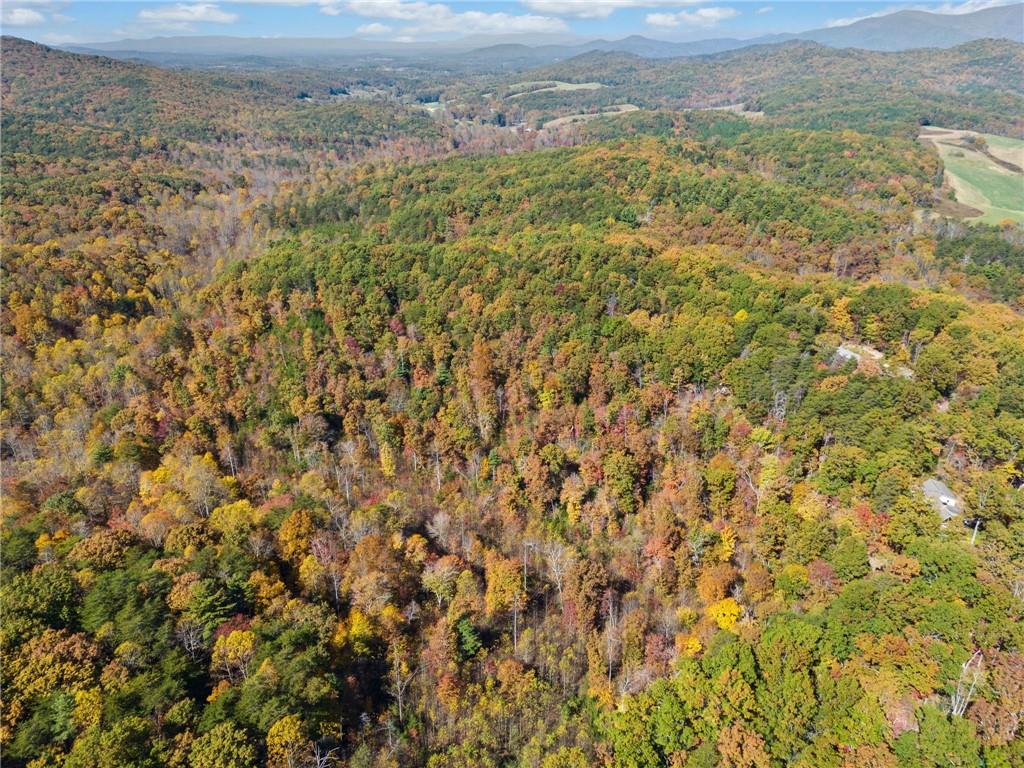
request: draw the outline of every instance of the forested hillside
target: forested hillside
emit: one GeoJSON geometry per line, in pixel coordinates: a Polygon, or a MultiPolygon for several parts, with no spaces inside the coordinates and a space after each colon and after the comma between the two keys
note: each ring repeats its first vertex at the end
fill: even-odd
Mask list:
{"type": "MultiPolygon", "coordinates": [[[[285,78],[171,71],[98,57],[85,57],[36,45],[14,38],[4,38],[3,96],[5,108],[3,123],[6,151],[40,152],[111,158],[126,153],[134,157],[165,144],[180,145],[189,140],[224,142],[316,144],[321,151],[356,146],[363,149],[397,136],[437,140],[440,134],[423,112],[410,113],[397,105],[341,102],[311,106],[302,96],[305,92],[285,78]]],[[[306,78],[307,87],[321,84],[321,78],[306,78]]]]}
{"type": "MultiPolygon", "coordinates": [[[[2,515],[0,594],[3,703],[0,740],[6,764],[29,767],[346,768],[661,768],[1011,768],[1024,763],[1024,236],[1019,227],[967,226],[939,215],[941,164],[935,152],[902,129],[822,130],[832,117],[784,125],[715,112],[644,111],[545,133],[496,124],[485,101],[467,102],[461,118],[432,120],[394,95],[305,102],[287,94],[308,75],[291,71],[263,85],[58,53],[4,38],[4,164],[2,515]],[[940,481],[960,506],[945,521],[923,481],[940,481]],[[66,87],[32,94],[34,78],[59,78],[66,87]]],[[[1020,93],[995,79],[1021,49],[981,42],[992,61],[974,83],[980,119],[1007,126],[1018,120],[1020,93]]],[[[772,56],[825,56],[841,72],[848,53],[784,45],[772,56]]]]}
{"type": "MultiPolygon", "coordinates": [[[[595,90],[547,90],[504,99],[504,108],[524,110],[534,120],[568,112],[588,112],[607,105],[630,103],[643,108],[704,108],[740,104],[782,125],[839,130],[849,129],[914,137],[920,124],[950,125],[1018,136],[1024,129],[1020,117],[1024,112],[1024,98],[1018,74],[1024,69],[1024,46],[1007,40],[982,40],[943,50],[927,49],[887,53],[849,49],[837,50],[807,42],[751,47],[712,56],[648,60],[627,54],[596,52],[516,76],[516,81],[567,81],[571,83],[600,82],[606,87],[595,90]]],[[[495,95],[504,96],[511,92],[507,86],[495,95]]]]}
{"type": "Polygon", "coordinates": [[[452,151],[453,132],[420,112],[389,101],[307,101],[296,97],[300,84],[316,83],[323,94],[326,75],[290,74],[274,80],[170,71],[98,57],[74,55],[8,37],[3,37],[3,220],[7,274],[5,290],[34,301],[30,322],[45,328],[36,311],[50,316],[52,303],[64,304],[55,321],[67,328],[77,327],[102,303],[136,306],[146,301],[143,285],[165,297],[205,281],[225,260],[257,254],[273,234],[257,212],[281,191],[359,162],[432,157],[452,151]],[[132,300],[110,298],[132,285],[132,300]]]}

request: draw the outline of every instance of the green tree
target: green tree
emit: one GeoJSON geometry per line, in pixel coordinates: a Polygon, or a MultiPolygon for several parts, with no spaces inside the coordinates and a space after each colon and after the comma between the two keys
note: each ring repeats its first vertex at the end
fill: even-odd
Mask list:
{"type": "Polygon", "coordinates": [[[868,561],[868,553],[866,545],[860,538],[853,536],[846,536],[835,546],[829,559],[837,574],[845,583],[865,575],[871,570],[868,561]]]}
{"type": "Polygon", "coordinates": [[[231,723],[222,723],[215,726],[208,732],[200,736],[193,742],[189,755],[189,768],[249,768],[256,764],[257,750],[245,732],[231,723]]]}

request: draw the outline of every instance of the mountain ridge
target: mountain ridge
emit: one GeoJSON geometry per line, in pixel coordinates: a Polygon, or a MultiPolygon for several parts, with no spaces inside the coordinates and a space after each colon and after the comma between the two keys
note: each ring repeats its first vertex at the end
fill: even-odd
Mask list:
{"type": "Polygon", "coordinates": [[[230,62],[257,57],[270,63],[276,59],[287,61],[375,56],[393,58],[415,58],[427,56],[446,62],[474,61],[496,56],[494,67],[535,66],[562,60],[593,51],[624,52],[648,58],[670,58],[713,54],[751,46],[798,40],[815,42],[835,48],[858,48],[875,51],[898,51],[919,48],[948,48],[982,38],[1007,39],[1024,43],[1024,2],[960,14],[941,14],[909,9],[862,19],[849,24],[794,33],[769,34],[747,39],[713,38],[690,41],[661,40],[635,34],[617,40],[597,39],[571,43],[549,41],[530,46],[521,35],[462,38],[454,41],[401,43],[352,37],[330,38],[252,38],[223,36],[153,37],[63,46],[67,50],[82,53],[97,53],[120,58],[141,58],[189,67],[190,57],[202,57],[193,64],[221,60],[230,62]]]}

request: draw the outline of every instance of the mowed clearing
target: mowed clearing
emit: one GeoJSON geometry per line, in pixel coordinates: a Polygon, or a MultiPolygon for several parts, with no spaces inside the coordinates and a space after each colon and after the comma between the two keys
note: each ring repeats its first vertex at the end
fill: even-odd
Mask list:
{"type": "Polygon", "coordinates": [[[596,118],[609,116],[629,112],[638,111],[640,108],[632,104],[618,104],[605,107],[600,112],[585,113],[570,115],[554,119],[545,123],[543,127],[547,129],[563,127],[569,125],[587,122],[596,118]]]}
{"type": "Polygon", "coordinates": [[[722,111],[729,112],[733,114],[753,120],[758,120],[764,117],[764,111],[751,111],[746,109],[743,103],[713,107],[699,108],[700,111],[722,111]]]}
{"type": "Polygon", "coordinates": [[[606,86],[601,82],[572,83],[560,81],[528,81],[510,85],[508,89],[509,93],[506,98],[517,98],[522,96],[554,91],[597,90],[606,86]]]}
{"type": "Polygon", "coordinates": [[[1024,224],[1024,141],[995,135],[931,127],[925,127],[919,137],[935,145],[944,164],[947,184],[955,191],[957,202],[982,212],[968,220],[996,224],[1007,220],[1024,224]]]}

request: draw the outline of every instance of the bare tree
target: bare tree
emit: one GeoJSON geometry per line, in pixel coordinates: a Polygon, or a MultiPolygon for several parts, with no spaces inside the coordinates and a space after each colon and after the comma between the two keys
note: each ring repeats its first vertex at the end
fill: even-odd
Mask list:
{"type": "Polygon", "coordinates": [[[553,539],[545,542],[543,549],[543,555],[548,574],[556,587],[560,606],[562,603],[563,588],[565,576],[575,559],[572,549],[560,541],[553,539]]]}
{"type": "Polygon", "coordinates": [[[618,634],[618,620],[615,601],[615,592],[610,589],[605,592],[602,602],[602,614],[605,619],[605,626],[604,633],[608,678],[610,684],[613,677],[613,669],[616,652],[620,644],[620,638],[618,634]]]}
{"type": "Polygon", "coordinates": [[[977,686],[981,679],[983,668],[983,663],[981,651],[977,651],[962,665],[956,688],[951,697],[950,712],[953,717],[962,717],[973,697],[977,686]]]}
{"type": "Polygon", "coordinates": [[[755,514],[759,514],[762,498],[762,492],[759,484],[755,478],[754,474],[750,466],[744,466],[741,471],[742,478],[747,485],[755,500],[755,514]]]}
{"type": "Polygon", "coordinates": [[[1011,591],[1015,598],[1020,599],[1024,599],[1024,578],[1012,580],[1011,587],[1011,591]]]}
{"type": "Polygon", "coordinates": [[[347,542],[351,541],[351,528],[349,522],[349,510],[346,504],[332,494],[325,499],[329,514],[329,520],[330,524],[336,531],[341,542],[347,542]]]}
{"type": "Polygon", "coordinates": [[[440,451],[435,441],[432,445],[432,451],[434,467],[435,483],[435,490],[440,491],[442,479],[442,474],[440,460],[440,451]]]}
{"type": "Polygon", "coordinates": [[[328,768],[337,764],[338,760],[336,753],[340,750],[337,747],[329,749],[315,742],[310,745],[308,764],[309,768],[328,768]]]}
{"type": "Polygon", "coordinates": [[[513,651],[514,653],[518,651],[518,618],[520,603],[520,595],[518,591],[514,594],[512,603],[513,613],[513,651]]]}
{"type": "Polygon", "coordinates": [[[344,556],[336,536],[327,531],[320,531],[310,539],[310,552],[323,569],[327,580],[332,590],[332,600],[336,609],[340,608],[340,589],[343,573],[342,563],[344,556]]]}
{"type": "Polygon", "coordinates": [[[202,654],[205,645],[203,635],[203,626],[198,622],[189,618],[183,618],[178,623],[175,630],[175,637],[189,656],[193,661],[197,660],[202,654]]]}
{"type": "Polygon", "coordinates": [[[404,707],[406,691],[415,674],[413,670],[409,668],[403,658],[404,650],[398,642],[392,642],[391,649],[392,662],[389,674],[389,692],[394,698],[398,707],[398,716],[401,723],[404,719],[404,707]]]}
{"type": "Polygon", "coordinates": [[[273,551],[273,543],[265,531],[259,530],[251,533],[247,540],[247,547],[257,561],[263,561],[269,558],[273,551]]]}

